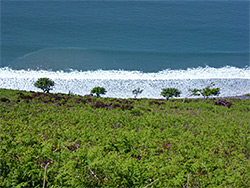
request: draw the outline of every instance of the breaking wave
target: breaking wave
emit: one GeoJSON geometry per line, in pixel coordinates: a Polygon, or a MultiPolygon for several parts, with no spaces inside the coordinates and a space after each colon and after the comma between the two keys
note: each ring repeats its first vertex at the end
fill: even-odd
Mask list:
{"type": "Polygon", "coordinates": [[[90,93],[92,88],[98,86],[105,87],[107,91],[106,97],[111,97],[128,98],[133,97],[132,90],[139,87],[144,90],[140,97],[153,98],[161,98],[160,93],[162,88],[173,87],[178,88],[182,92],[181,97],[186,97],[190,96],[189,89],[198,88],[202,88],[208,85],[212,82],[218,87],[221,88],[221,97],[242,95],[250,93],[250,67],[240,68],[230,66],[226,66],[221,68],[215,68],[206,66],[208,67],[189,68],[185,70],[173,70],[169,69],[153,73],[146,73],[139,71],[113,70],[80,71],[72,70],[68,72],[62,71],[34,70],[16,70],[6,67],[0,69],[0,84],[1,88],[38,91],[33,85],[38,78],[45,77],[51,78],[56,83],[53,92],[58,93],[66,93],[70,92],[75,94],[84,95],[90,93]]]}

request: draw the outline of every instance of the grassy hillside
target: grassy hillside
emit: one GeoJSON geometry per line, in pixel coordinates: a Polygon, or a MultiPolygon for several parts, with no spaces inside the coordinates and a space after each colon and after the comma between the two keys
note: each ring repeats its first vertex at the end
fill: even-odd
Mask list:
{"type": "Polygon", "coordinates": [[[216,99],[209,99],[202,103],[202,99],[188,99],[184,103],[180,100],[171,100],[167,101],[152,99],[125,99],[86,97],[58,94],[49,94],[1,89],[0,94],[0,187],[41,187],[46,183],[46,187],[144,187],[148,185],[148,187],[246,187],[250,185],[250,100],[229,99],[232,104],[231,109],[226,106],[215,105],[216,99]]]}

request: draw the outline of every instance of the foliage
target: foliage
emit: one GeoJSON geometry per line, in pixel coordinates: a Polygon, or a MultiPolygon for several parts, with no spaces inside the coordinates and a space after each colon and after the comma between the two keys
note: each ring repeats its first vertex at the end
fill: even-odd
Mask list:
{"type": "Polygon", "coordinates": [[[101,94],[106,95],[104,94],[108,91],[104,90],[106,89],[102,87],[96,87],[91,90],[91,94],[96,94],[97,97],[100,97],[101,94]]]}
{"type": "Polygon", "coordinates": [[[5,102],[10,102],[10,100],[8,98],[4,97],[0,97],[0,101],[5,102]]]}
{"type": "Polygon", "coordinates": [[[43,187],[44,176],[46,175],[46,187],[144,187],[154,182],[150,187],[248,187],[250,183],[250,126],[249,122],[250,100],[230,99],[233,104],[230,108],[214,104],[214,100],[209,99],[201,104],[201,99],[187,99],[185,104],[179,99],[168,101],[153,99],[130,99],[102,98],[62,94],[52,94],[37,92],[30,92],[1,89],[1,97],[9,99],[0,101],[0,187],[43,187]]]}
{"type": "Polygon", "coordinates": [[[193,96],[198,96],[202,95],[204,97],[204,101],[206,98],[207,100],[209,96],[218,96],[220,93],[220,88],[210,88],[216,85],[213,83],[210,84],[210,85],[202,89],[198,89],[188,90],[191,91],[193,96]]]}
{"type": "Polygon", "coordinates": [[[143,90],[143,89],[138,88],[136,89],[135,89],[131,92],[134,94],[134,98],[135,98],[144,91],[143,90]]]}
{"type": "Polygon", "coordinates": [[[50,80],[52,79],[46,78],[42,78],[38,79],[35,83],[34,86],[43,90],[43,92],[49,93],[50,90],[52,90],[52,88],[55,84],[54,81],[50,80]]]}
{"type": "Polygon", "coordinates": [[[161,95],[166,98],[167,101],[169,98],[175,97],[179,97],[181,93],[178,89],[174,88],[166,88],[162,89],[161,95]]]}
{"type": "Polygon", "coordinates": [[[217,100],[215,103],[215,105],[226,106],[229,108],[233,105],[232,104],[230,101],[224,100],[217,100]]]}

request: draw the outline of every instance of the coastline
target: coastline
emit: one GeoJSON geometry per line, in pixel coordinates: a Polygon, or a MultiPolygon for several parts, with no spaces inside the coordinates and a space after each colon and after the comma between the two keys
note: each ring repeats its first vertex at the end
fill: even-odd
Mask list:
{"type": "Polygon", "coordinates": [[[231,99],[229,98],[234,99],[239,99],[243,100],[250,99],[250,95],[246,94],[247,95],[236,96],[222,97],[218,97],[218,98],[231,99]]]}
{"type": "MultiPolygon", "coordinates": [[[[207,99],[235,99],[246,100],[250,99],[250,92],[249,94],[234,96],[220,96],[210,97],[207,99]]],[[[20,92],[37,93],[41,93],[41,91],[37,90],[36,91],[32,90],[13,89],[11,88],[0,88],[0,92],[1,94],[1,90],[13,91],[20,92]]],[[[203,97],[201,96],[194,97],[192,96],[188,96],[190,97],[185,97],[171,98],[170,100],[178,100],[190,99],[194,100],[199,99],[203,99],[203,97]]],[[[140,99],[157,100],[166,100],[162,97],[160,98],[142,97],[138,96],[136,99],[140,99]]],[[[120,99],[127,100],[134,99],[134,97],[122,98],[116,96],[116,97],[103,96],[102,98],[107,98],[120,99]]],[[[56,95],[58,94],[67,95],[67,93],[57,92],[53,92],[53,90],[52,89],[51,94],[56,95]]],[[[86,94],[82,95],[76,94],[70,94],[72,95],[84,97],[84,96],[88,96],[87,92],[86,94]]]]}

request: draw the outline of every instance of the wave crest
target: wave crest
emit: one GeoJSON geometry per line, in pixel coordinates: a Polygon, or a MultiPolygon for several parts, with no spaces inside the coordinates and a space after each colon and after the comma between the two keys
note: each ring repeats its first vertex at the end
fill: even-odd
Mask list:
{"type": "Polygon", "coordinates": [[[161,97],[160,94],[162,88],[171,87],[175,87],[181,90],[181,97],[188,97],[190,94],[188,90],[195,88],[202,88],[213,82],[215,83],[217,87],[221,88],[221,96],[233,96],[242,95],[250,92],[250,67],[240,68],[227,66],[220,68],[207,67],[189,68],[185,70],[173,70],[169,69],[155,73],[146,73],[139,71],[109,70],[83,71],[72,70],[69,72],[60,71],[30,70],[15,70],[7,67],[3,68],[0,68],[0,84],[2,88],[39,91],[33,85],[38,78],[45,77],[53,79],[56,84],[53,92],[67,93],[70,91],[76,94],[84,95],[90,93],[92,88],[98,86],[105,87],[108,92],[106,96],[111,97],[129,98],[132,97],[132,90],[138,87],[144,89],[143,93],[139,96],[150,98],[157,98],[161,97]]]}
{"type": "Polygon", "coordinates": [[[70,70],[68,73],[62,70],[58,71],[40,70],[16,70],[6,67],[0,69],[0,78],[33,78],[48,77],[52,79],[59,79],[57,78],[64,79],[115,79],[120,80],[118,79],[143,80],[155,80],[178,79],[236,79],[234,78],[249,79],[250,77],[250,67],[248,66],[244,68],[239,68],[235,67],[227,66],[220,68],[215,68],[207,66],[206,67],[190,68],[183,70],[173,70],[169,69],[161,71],[154,73],[145,73],[141,71],[112,70],[106,70],[86,71],[70,70]]]}

